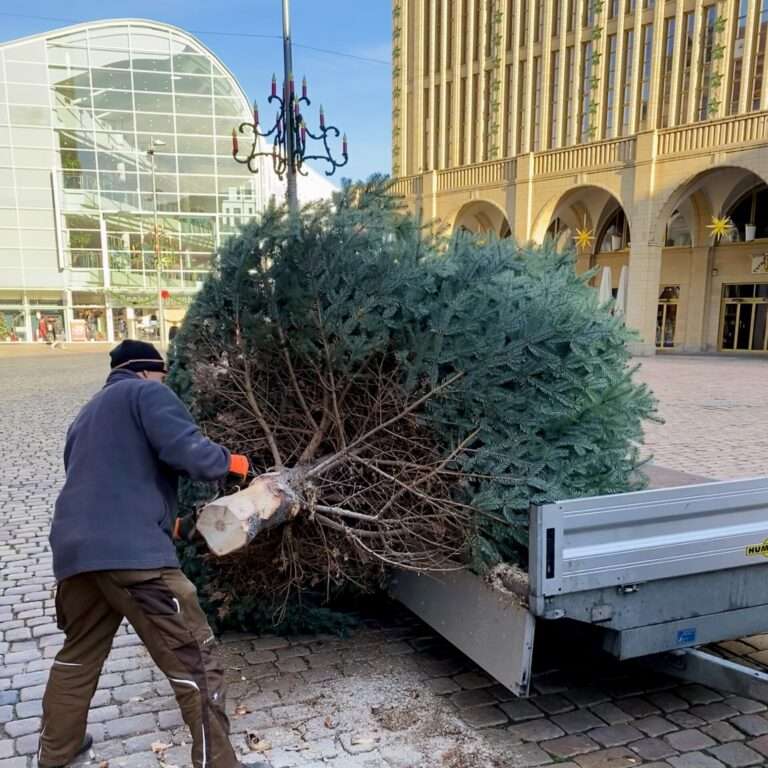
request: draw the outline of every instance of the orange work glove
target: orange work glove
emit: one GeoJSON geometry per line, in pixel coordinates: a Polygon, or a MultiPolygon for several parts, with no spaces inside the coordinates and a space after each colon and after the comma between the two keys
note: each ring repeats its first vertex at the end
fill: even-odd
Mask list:
{"type": "Polygon", "coordinates": [[[229,473],[236,475],[245,480],[248,474],[249,468],[249,462],[246,456],[237,454],[232,454],[230,458],[229,473]]]}

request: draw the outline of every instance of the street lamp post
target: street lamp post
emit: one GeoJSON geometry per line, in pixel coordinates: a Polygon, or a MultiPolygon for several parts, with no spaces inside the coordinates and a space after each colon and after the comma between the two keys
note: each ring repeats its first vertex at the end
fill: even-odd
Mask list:
{"type": "Polygon", "coordinates": [[[156,148],[165,146],[165,142],[161,140],[152,138],[146,153],[150,160],[152,181],[153,197],[154,231],[154,244],[158,310],[159,332],[161,346],[166,345],[166,334],[163,297],[161,265],[161,252],[160,243],[156,175],[155,160],[156,148]]]}
{"type": "Polygon", "coordinates": [[[259,173],[258,157],[271,157],[274,171],[280,179],[286,178],[287,185],[286,198],[291,215],[298,213],[297,175],[308,175],[303,168],[304,160],[318,160],[326,163],[329,167],[324,174],[331,176],[348,162],[348,146],[346,134],[342,138],[341,160],[334,159],[328,139],[338,139],[342,134],[334,125],[326,125],[324,112],[321,105],[319,113],[319,127],[316,133],[310,132],[301,110],[301,105],[310,106],[306,79],[302,79],[301,96],[297,96],[292,68],[292,51],[289,0],[282,0],[284,77],[282,96],[277,94],[277,78],[273,75],[271,93],[267,103],[276,102],[278,109],[274,124],[267,130],[262,131],[257,103],[253,104],[253,122],[244,122],[232,130],[232,154],[235,161],[248,167],[252,173],[259,173]],[[307,152],[309,139],[322,144],[322,153],[312,154],[307,152]],[[248,151],[241,156],[238,135],[242,134],[250,140],[248,151]],[[261,151],[260,138],[272,139],[272,150],[261,151]]]}

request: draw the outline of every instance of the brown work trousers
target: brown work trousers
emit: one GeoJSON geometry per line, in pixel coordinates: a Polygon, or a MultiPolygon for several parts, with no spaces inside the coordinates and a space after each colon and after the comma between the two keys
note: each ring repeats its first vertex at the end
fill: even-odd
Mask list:
{"type": "Polygon", "coordinates": [[[57,622],[66,635],[65,645],[54,660],[43,701],[43,717],[38,760],[45,765],[62,766],[70,762],[81,746],[85,735],[88,710],[115,634],[124,618],[128,619],[158,666],[168,677],[193,740],[192,758],[195,768],[233,768],[239,764],[229,740],[229,723],[225,711],[225,686],[222,672],[210,651],[214,637],[198,602],[195,587],[178,568],[140,571],[106,571],[82,574],[63,580],[58,586],[56,598],[57,622]]]}

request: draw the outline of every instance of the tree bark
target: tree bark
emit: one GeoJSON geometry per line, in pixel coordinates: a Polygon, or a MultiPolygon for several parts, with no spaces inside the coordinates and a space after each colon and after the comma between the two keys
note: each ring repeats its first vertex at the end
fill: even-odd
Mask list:
{"type": "Polygon", "coordinates": [[[213,552],[219,556],[227,555],[247,545],[262,531],[283,524],[298,512],[298,499],[290,484],[290,471],[269,472],[256,478],[250,486],[234,494],[216,499],[205,506],[198,517],[197,528],[213,552]]]}

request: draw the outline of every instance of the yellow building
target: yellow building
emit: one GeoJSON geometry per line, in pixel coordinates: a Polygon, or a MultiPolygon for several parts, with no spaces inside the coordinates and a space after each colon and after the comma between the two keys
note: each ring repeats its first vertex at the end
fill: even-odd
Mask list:
{"type": "Polygon", "coordinates": [[[579,268],[609,265],[614,289],[627,265],[627,323],[641,333],[638,354],[653,354],[657,348],[687,352],[708,351],[767,353],[768,339],[768,0],[393,0],[393,167],[398,189],[425,219],[540,243],[549,233],[562,245],[572,244],[579,230],[587,244],[579,252],[579,268]],[[716,236],[716,221],[728,217],[730,228],[716,236]]]}

